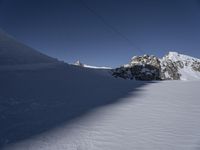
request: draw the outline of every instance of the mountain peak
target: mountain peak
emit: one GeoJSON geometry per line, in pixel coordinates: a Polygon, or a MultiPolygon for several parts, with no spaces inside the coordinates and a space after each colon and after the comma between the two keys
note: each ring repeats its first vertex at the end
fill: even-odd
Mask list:
{"type": "Polygon", "coordinates": [[[168,55],[179,55],[179,53],[174,51],[170,51],[169,50],[168,55]]]}
{"type": "Polygon", "coordinates": [[[84,67],[84,63],[83,65],[78,59],[74,64],[74,65],[84,67]]]}
{"type": "Polygon", "coordinates": [[[196,79],[200,80],[200,59],[195,58],[187,55],[180,54],[177,52],[171,51],[161,59],[153,55],[148,55],[146,54],[142,56],[136,56],[132,57],[131,62],[128,64],[116,69],[113,74],[116,77],[121,77],[127,79],[151,80],[160,79],[167,80],[165,79],[178,80],[196,80],[196,79]]]}

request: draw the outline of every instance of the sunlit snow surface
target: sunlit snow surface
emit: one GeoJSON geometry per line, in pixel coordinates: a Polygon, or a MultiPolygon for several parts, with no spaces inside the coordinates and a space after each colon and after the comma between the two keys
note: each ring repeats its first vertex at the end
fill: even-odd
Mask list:
{"type": "Polygon", "coordinates": [[[131,92],[128,97],[124,98],[119,102],[115,103],[95,109],[84,116],[73,120],[68,124],[64,124],[57,128],[42,134],[20,142],[5,148],[6,150],[10,149],[11,150],[196,150],[200,149],[200,101],[199,96],[200,82],[188,81],[167,81],[163,82],[151,83],[141,87],[137,94],[132,95],[131,92]]]}

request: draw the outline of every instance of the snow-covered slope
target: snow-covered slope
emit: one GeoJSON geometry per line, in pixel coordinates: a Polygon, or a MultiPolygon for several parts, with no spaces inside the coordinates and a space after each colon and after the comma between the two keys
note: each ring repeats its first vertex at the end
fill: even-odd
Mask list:
{"type": "MultiPolygon", "coordinates": [[[[160,150],[170,150],[168,149],[182,150],[199,149],[200,129],[200,111],[199,90],[200,86],[199,81],[189,82],[172,81],[156,82],[131,81],[127,80],[117,79],[105,74],[105,69],[94,69],[59,63],[54,59],[40,53],[18,42],[1,32],[0,45],[0,123],[0,149],[3,150],[102,150],[130,150],[134,149],[147,150],[151,149],[160,150]]],[[[146,58],[141,57],[140,59],[149,65],[146,70],[139,68],[143,72],[154,73],[155,65],[158,65],[158,59],[152,56],[152,60],[145,56],[146,58]]],[[[198,70],[198,63],[192,63],[191,66],[198,70]]],[[[139,66],[145,66],[143,63],[139,66]]]]}
{"type": "MultiPolygon", "coordinates": [[[[2,32],[1,31],[0,38],[0,149],[6,149],[14,143],[19,143],[40,135],[46,132],[50,132],[57,128],[70,123],[74,119],[79,118],[96,109],[116,102],[127,95],[135,89],[146,84],[142,82],[131,83],[131,82],[113,78],[112,76],[108,75],[108,70],[102,69],[94,69],[76,66],[58,62],[54,59],[38,52],[22,44],[15,41],[14,39],[2,32]]],[[[26,149],[32,148],[28,146],[26,149]]]]}
{"type": "MultiPolygon", "coordinates": [[[[120,101],[94,109],[85,115],[74,120],[68,124],[64,123],[56,128],[47,131],[43,133],[4,148],[3,150],[74,150],[198,150],[200,147],[200,110],[199,91],[200,85],[199,81],[192,82],[170,81],[161,81],[163,82],[150,83],[145,86],[140,87],[137,91],[133,90],[129,95],[122,97],[120,101]]],[[[66,103],[65,101],[60,101],[58,97],[54,106],[52,102],[43,106],[38,105],[38,103],[34,104],[30,109],[38,109],[45,108],[54,110],[58,105],[62,105],[66,103]]],[[[11,131],[15,128],[27,128],[32,124],[29,122],[21,122],[6,131],[11,131]]],[[[111,92],[110,90],[104,98],[101,96],[102,100],[110,95],[114,95],[120,91],[111,92]]],[[[92,99],[93,91],[88,91],[86,95],[89,94],[92,99]]],[[[92,100],[94,101],[98,100],[97,94],[92,100]]],[[[130,81],[134,85],[138,83],[134,81],[130,81]]],[[[85,101],[84,96],[80,100],[85,101]]],[[[36,128],[39,122],[35,122],[36,128]]]]}
{"type": "Polygon", "coordinates": [[[0,30],[0,66],[5,65],[12,65],[27,64],[46,63],[53,63],[57,62],[57,60],[41,53],[19,42],[9,35],[7,35],[4,31],[0,30]]]}
{"type": "MultiPolygon", "coordinates": [[[[112,104],[118,102],[121,98],[126,97],[129,93],[146,84],[143,82],[132,82],[114,78],[110,76],[101,75],[101,70],[97,69],[92,69],[74,66],[66,64],[60,64],[50,68],[46,67],[32,70],[27,69],[19,70],[0,70],[0,144],[0,149],[6,148],[8,146],[15,143],[20,143],[20,141],[25,141],[34,137],[40,136],[42,133],[49,132],[68,124],[74,119],[79,118],[96,109],[97,108],[112,104]]],[[[36,150],[40,148],[35,148],[36,150]]]]}

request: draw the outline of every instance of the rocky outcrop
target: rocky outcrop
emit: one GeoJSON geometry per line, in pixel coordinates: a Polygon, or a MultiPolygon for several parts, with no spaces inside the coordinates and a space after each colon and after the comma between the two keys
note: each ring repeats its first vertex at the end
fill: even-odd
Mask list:
{"type": "Polygon", "coordinates": [[[196,61],[194,61],[191,66],[192,66],[193,70],[200,72],[200,62],[196,61]]]}
{"type": "Polygon", "coordinates": [[[130,63],[120,67],[113,70],[113,74],[111,74],[115,77],[120,77],[125,79],[146,80],[187,80],[187,76],[190,76],[190,78],[200,79],[200,60],[186,55],[179,54],[176,52],[169,52],[168,54],[161,59],[160,59],[155,56],[151,55],[135,56],[131,59],[130,63]]]}
{"type": "Polygon", "coordinates": [[[147,55],[143,55],[145,56],[135,56],[132,58],[130,63],[119,68],[114,69],[113,72],[113,76],[116,77],[120,77],[126,79],[144,80],[160,80],[160,71],[161,69],[160,62],[158,58],[152,55],[151,56],[147,55]]]}
{"type": "Polygon", "coordinates": [[[179,67],[182,68],[183,66],[182,67],[182,62],[173,62],[173,61],[169,59],[170,60],[161,61],[161,79],[166,80],[180,80],[181,73],[180,75],[179,71],[179,67]]]}
{"type": "Polygon", "coordinates": [[[200,60],[196,58],[191,57],[186,55],[180,54],[176,52],[169,52],[168,55],[164,56],[161,60],[161,74],[162,74],[161,78],[164,79],[178,80],[182,80],[182,76],[183,78],[184,74],[186,74],[190,76],[195,76],[193,77],[197,78],[195,77],[200,78],[200,60]]]}

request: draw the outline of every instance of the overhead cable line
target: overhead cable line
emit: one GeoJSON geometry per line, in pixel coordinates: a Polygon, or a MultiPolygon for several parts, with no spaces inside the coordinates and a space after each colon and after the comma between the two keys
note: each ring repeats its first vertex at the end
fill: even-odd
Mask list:
{"type": "Polygon", "coordinates": [[[135,45],[130,39],[116,28],[112,25],[105,19],[103,19],[105,18],[94,10],[94,9],[87,5],[87,3],[82,0],[78,0],[82,5],[83,6],[89,11],[97,17],[105,26],[114,32],[119,36],[129,43],[129,45],[133,46],[138,51],[141,53],[142,52],[143,54],[143,50],[135,45]]]}

